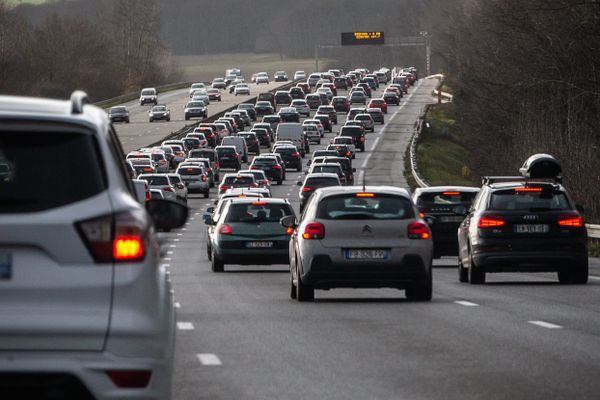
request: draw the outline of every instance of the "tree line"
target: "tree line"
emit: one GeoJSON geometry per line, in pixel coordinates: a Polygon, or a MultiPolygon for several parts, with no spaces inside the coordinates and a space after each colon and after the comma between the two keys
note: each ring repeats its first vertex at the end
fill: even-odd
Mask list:
{"type": "Polygon", "coordinates": [[[436,25],[437,49],[448,62],[448,78],[457,91],[454,99],[457,103],[462,141],[471,154],[471,164],[479,174],[514,174],[521,163],[531,154],[542,152],[554,154],[562,163],[565,184],[573,194],[576,202],[585,205],[587,218],[600,223],[600,104],[600,2],[575,0],[527,0],[463,0],[439,5],[444,11],[445,23],[436,25]]]}

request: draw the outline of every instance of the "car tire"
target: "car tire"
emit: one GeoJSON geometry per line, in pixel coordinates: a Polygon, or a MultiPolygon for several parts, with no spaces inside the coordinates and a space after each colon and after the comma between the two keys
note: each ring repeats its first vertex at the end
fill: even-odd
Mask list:
{"type": "Polygon", "coordinates": [[[469,283],[473,285],[481,284],[485,284],[485,282],[486,274],[484,269],[476,266],[472,257],[471,255],[470,258],[470,265],[468,271],[468,273],[469,283]]]}
{"type": "Polygon", "coordinates": [[[465,268],[461,260],[459,254],[458,259],[458,276],[459,282],[464,283],[468,283],[469,281],[469,273],[468,269],[465,268]]]}
{"type": "Polygon", "coordinates": [[[210,194],[208,190],[203,193],[205,194],[203,194],[205,199],[208,198],[209,198],[209,194],[210,194]]]}
{"type": "Polygon", "coordinates": [[[126,123],[129,124],[130,122],[129,118],[128,120],[127,118],[126,123]]]}
{"type": "Polygon", "coordinates": [[[277,185],[282,185],[283,182],[282,179],[278,179],[280,180],[277,180],[277,185]]]}
{"type": "Polygon", "coordinates": [[[296,266],[297,283],[296,286],[296,297],[299,302],[314,302],[314,288],[303,283],[299,273],[298,266],[296,266]]]}
{"type": "Polygon", "coordinates": [[[212,261],[212,250],[209,245],[207,241],[206,247],[207,255],[208,260],[211,261],[212,261]]]}
{"type": "Polygon", "coordinates": [[[431,301],[432,297],[432,275],[430,272],[426,278],[425,282],[414,283],[405,289],[405,293],[406,297],[409,301],[431,301]]]}
{"type": "Polygon", "coordinates": [[[291,273],[290,274],[290,297],[293,301],[294,300],[297,298],[297,293],[296,288],[293,283],[293,277],[291,273]]]}
{"type": "Polygon", "coordinates": [[[302,172],[302,165],[301,165],[297,167],[296,170],[298,172],[302,172]]]}
{"type": "Polygon", "coordinates": [[[170,122],[170,118],[167,118],[166,121],[169,122],[170,122]]]}
{"type": "Polygon", "coordinates": [[[355,159],[356,158],[355,154],[352,154],[352,159],[355,159]]]}
{"type": "Polygon", "coordinates": [[[153,119],[149,119],[149,123],[152,123],[153,121],[153,119]]]}
{"type": "Polygon", "coordinates": [[[185,116],[185,120],[188,121],[189,119],[189,117],[187,116],[185,116]]]}
{"type": "Polygon", "coordinates": [[[211,268],[212,272],[219,273],[225,272],[224,271],[224,263],[220,260],[218,258],[213,249],[211,259],[211,268]]]}
{"type": "Polygon", "coordinates": [[[585,284],[588,282],[589,272],[589,268],[587,260],[584,264],[579,265],[575,267],[570,266],[565,269],[559,270],[558,275],[558,279],[561,284],[585,284]]]}

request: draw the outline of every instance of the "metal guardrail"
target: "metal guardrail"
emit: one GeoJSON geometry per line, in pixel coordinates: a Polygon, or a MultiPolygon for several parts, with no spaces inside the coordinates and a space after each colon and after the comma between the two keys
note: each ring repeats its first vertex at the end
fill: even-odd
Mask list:
{"type": "MultiPolygon", "coordinates": [[[[428,106],[426,106],[424,112],[419,116],[419,120],[416,124],[412,139],[410,145],[410,159],[411,173],[416,182],[419,187],[428,187],[430,186],[420,173],[418,169],[418,165],[416,155],[416,149],[419,138],[422,132],[424,119],[427,112],[428,106]]],[[[589,238],[600,239],[600,225],[586,224],[587,232],[589,238]]],[[[442,76],[436,89],[437,91],[444,81],[442,76]]]]}

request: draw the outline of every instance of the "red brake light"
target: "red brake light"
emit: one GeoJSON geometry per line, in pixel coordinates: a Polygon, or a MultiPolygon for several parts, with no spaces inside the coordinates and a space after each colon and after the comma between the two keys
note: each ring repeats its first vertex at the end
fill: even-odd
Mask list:
{"type": "Polygon", "coordinates": [[[218,233],[222,235],[232,235],[232,230],[230,226],[226,224],[223,224],[219,226],[218,233]]]}
{"type": "Polygon", "coordinates": [[[358,192],[360,193],[356,193],[356,197],[367,197],[371,198],[376,196],[375,195],[374,193],[370,193],[358,192]]]}
{"type": "Polygon", "coordinates": [[[255,205],[259,205],[263,206],[268,204],[266,202],[256,201],[258,202],[253,202],[250,204],[255,205]]]}
{"type": "Polygon", "coordinates": [[[314,188],[307,187],[303,187],[301,191],[304,192],[312,191],[313,189],[314,188]]]}
{"type": "Polygon", "coordinates": [[[164,191],[169,192],[173,192],[173,189],[170,187],[165,187],[161,189],[164,191]]]}
{"type": "Polygon", "coordinates": [[[281,168],[281,166],[279,165],[275,165],[271,167],[273,168],[272,169],[280,170],[281,168]]]}
{"type": "Polygon", "coordinates": [[[579,228],[583,227],[583,219],[581,216],[572,214],[570,215],[560,215],[558,218],[558,225],[564,227],[574,227],[579,228]]]}
{"type": "Polygon", "coordinates": [[[140,238],[136,236],[123,236],[116,238],[113,242],[113,256],[115,260],[134,260],[139,258],[143,253],[143,246],[142,242],[140,238]]]}
{"type": "Polygon", "coordinates": [[[302,237],[307,240],[319,239],[323,239],[325,235],[325,228],[323,224],[317,222],[313,222],[306,225],[303,233],[302,237]]]}
{"type": "Polygon", "coordinates": [[[488,228],[501,227],[505,225],[505,222],[501,217],[497,216],[482,216],[484,217],[479,218],[477,226],[479,227],[477,228],[488,228]]]}
{"type": "Polygon", "coordinates": [[[431,236],[429,229],[427,225],[421,222],[413,222],[408,225],[407,234],[410,239],[423,239],[425,240],[430,238],[431,236]]]}
{"type": "Polygon", "coordinates": [[[116,387],[121,388],[146,388],[150,381],[152,375],[152,371],[148,370],[107,370],[106,373],[116,387]]]}
{"type": "Polygon", "coordinates": [[[202,175],[202,181],[205,182],[206,182],[207,178],[206,175],[202,175]]]}
{"type": "Polygon", "coordinates": [[[228,185],[220,185],[219,188],[220,191],[225,191],[230,188],[229,187],[228,185]]]}
{"type": "Polygon", "coordinates": [[[446,196],[450,196],[459,195],[462,193],[458,192],[454,191],[456,192],[443,192],[442,194],[446,196]]]}
{"type": "Polygon", "coordinates": [[[294,153],[290,155],[293,157],[298,157],[301,155],[298,153],[294,153]]]}
{"type": "Polygon", "coordinates": [[[294,230],[293,229],[292,227],[287,227],[286,230],[286,235],[290,236],[292,235],[294,230]]]}
{"type": "Polygon", "coordinates": [[[520,188],[514,188],[515,192],[542,192],[543,189],[540,187],[524,187],[520,188]]]}

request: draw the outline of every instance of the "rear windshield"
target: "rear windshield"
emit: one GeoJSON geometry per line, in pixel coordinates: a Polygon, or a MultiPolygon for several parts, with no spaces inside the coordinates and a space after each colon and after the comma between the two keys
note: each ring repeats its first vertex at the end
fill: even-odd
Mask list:
{"type": "Polygon", "coordinates": [[[264,158],[262,159],[254,159],[252,165],[257,166],[266,166],[277,165],[277,161],[275,159],[271,158],[264,158]]]}
{"type": "Polygon", "coordinates": [[[322,177],[324,178],[308,178],[304,185],[313,188],[320,188],[332,186],[339,186],[340,184],[338,179],[330,178],[326,178],[322,177]]]}
{"type": "Polygon", "coordinates": [[[148,165],[148,166],[152,165],[152,161],[150,159],[146,158],[132,158],[128,160],[135,166],[138,165],[148,165]]]}
{"type": "Polygon", "coordinates": [[[226,177],[223,183],[227,185],[235,185],[246,186],[250,185],[254,183],[254,178],[252,177],[246,176],[242,176],[238,177],[230,176],[231,177],[226,177]]]}
{"type": "Polygon", "coordinates": [[[340,132],[340,136],[354,136],[352,137],[358,136],[362,136],[363,134],[362,130],[358,127],[343,127],[340,132]]]}
{"type": "Polygon", "coordinates": [[[491,197],[489,209],[501,211],[542,211],[567,210],[571,208],[564,192],[552,189],[545,189],[537,192],[535,191],[519,192],[513,189],[503,190],[494,192],[491,197]]]}
{"type": "Polygon", "coordinates": [[[182,176],[189,176],[198,175],[202,174],[202,169],[197,167],[184,167],[177,170],[177,173],[182,176]]]}
{"type": "Polygon", "coordinates": [[[257,201],[252,203],[236,204],[231,205],[225,218],[225,222],[244,222],[248,223],[271,222],[279,222],[281,218],[289,215],[293,215],[293,212],[288,204],[269,204],[265,202],[257,201]]]}
{"type": "Polygon", "coordinates": [[[317,218],[324,219],[363,220],[373,219],[380,220],[394,220],[414,218],[414,213],[412,203],[409,199],[399,196],[374,194],[373,197],[359,197],[355,194],[344,194],[324,198],[318,205],[317,214],[317,218]]]}
{"type": "Polygon", "coordinates": [[[283,154],[292,154],[297,153],[297,150],[294,148],[290,148],[286,147],[284,148],[280,147],[275,150],[276,153],[283,154]]]}
{"type": "Polygon", "coordinates": [[[313,158],[321,156],[337,156],[337,152],[335,151],[315,151],[313,154],[313,158]]]}
{"type": "Polygon", "coordinates": [[[138,179],[142,179],[147,181],[149,185],[163,185],[168,186],[169,184],[169,179],[165,176],[142,176],[138,179]]]}
{"type": "Polygon", "coordinates": [[[75,132],[22,132],[2,131],[0,137],[0,213],[31,212],[46,210],[74,203],[94,196],[105,190],[107,185],[103,164],[96,140],[92,135],[75,132]]]}
{"type": "Polygon", "coordinates": [[[177,183],[181,183],[181,179],[179,175],[169,175],[169,178],[171,182],[176,184],[177,183]]]}
{"type": "Polygon", "coordinates": [[[225,155],[234,154],[236,152],[235,150],[230,148],[225,149],[221,148],[223,149],[217,149],[218,154],[221,155],[225,155]]]}
{"type": "Polygon", "coordinates": [[[339,166],[333,165],[329,165],[325,166],[315,166],[312,170],[313,173],[333,173],[337,174],[341,173],[341,170],[339,166]]]}
{"type": "Polygon", "coordinates": [[[340,164],[343,170],[351,170],[351,166],[350,161],[346,158],[340,158],[338,159],[326,159],[321,162],[326,163],[336,163],[340,164]]]}
{"type": "Polygon", "coordinates": [[[417,200],[417,206],[424,211],[450,211],[457,206],[462,206],[469,209],[477,193],[471,192],[449,191],[443,192],[431,192],[421,194],[417,200]]]}
{"type": "Polygon", "coordinates": [[[279,122],[280,120],[280,118],[278,117],[264,117],[263,120],[265,122],[279,122]]]}

